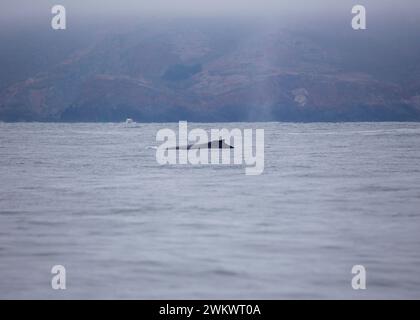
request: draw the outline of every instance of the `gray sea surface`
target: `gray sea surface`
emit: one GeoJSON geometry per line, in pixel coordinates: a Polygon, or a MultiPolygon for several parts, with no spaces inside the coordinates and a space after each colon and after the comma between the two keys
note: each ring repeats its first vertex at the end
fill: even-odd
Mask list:
{"type": "Polygon", "coordinates": [[[259,128],[265,130],[265,170],[261,176],[245,176],[244,166],[209,165],[205,166],[182,165],[160,166],[155,159],[156,132],[165,127],[177,129],[177,124],[124,124],[0,123],[0,298],[60,299],[65,298],[229,299],[420,298],[420,123],[257,123],[189,124],[189,128],[259,128]],[[353,265],[364,265],[367,272],[367,290],[352,290],[353,265]],[[51,269],[55,264],[66,267],[66,290],[53,290],[51,269]]]}

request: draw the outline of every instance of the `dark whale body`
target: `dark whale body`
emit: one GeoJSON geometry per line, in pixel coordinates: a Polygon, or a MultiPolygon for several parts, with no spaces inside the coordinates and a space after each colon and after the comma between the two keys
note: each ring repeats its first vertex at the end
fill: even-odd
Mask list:
{"type": "Polygon", "coordinates": [[[199,149],[233,149],[234,147],[228,144],[223,140],[225,139],[221,139],[219,140],[211,141],[207,143],[201,144],[192,144],[185,146],[177,146],[174,148],[167,148],[170,149],[182,150],[199,149]]]}

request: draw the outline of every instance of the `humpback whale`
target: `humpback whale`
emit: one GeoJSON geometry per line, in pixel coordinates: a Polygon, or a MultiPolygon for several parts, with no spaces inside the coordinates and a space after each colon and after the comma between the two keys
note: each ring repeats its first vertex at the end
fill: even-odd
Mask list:
{"type": "Polygon", "coordinates": [[[190,144],[186,146],[179,146],[168,148],[166,149],[169,150],[180,150],[201,149],[233,149],[234,147],[226,143],[224,139],[219,139],[221,140],[216,140],[201,144],[190,144]]]}

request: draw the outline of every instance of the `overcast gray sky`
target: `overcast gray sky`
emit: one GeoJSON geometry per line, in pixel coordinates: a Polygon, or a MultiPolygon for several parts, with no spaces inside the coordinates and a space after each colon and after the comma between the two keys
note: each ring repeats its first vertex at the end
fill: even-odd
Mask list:
{"type": "Polygon", "coordinates": [[[4,20],[20,19],[49,13],[50,8],[55,4],[64,5],[72,14],[85,15],[110,15],[114,16],[123,15],[163,15],[167,16],[184,15],[235,15],[233,16],[264,14],[276,15],[274,14],[296,17],[307,15],[331,14],[349,11],[353,5],[363,4],[375,12],[381,11],[383,14],[402,13],[420,14],[420,0],[414,0],[292,0],[166,0],[0,0],[0,18],[4,20]]]}

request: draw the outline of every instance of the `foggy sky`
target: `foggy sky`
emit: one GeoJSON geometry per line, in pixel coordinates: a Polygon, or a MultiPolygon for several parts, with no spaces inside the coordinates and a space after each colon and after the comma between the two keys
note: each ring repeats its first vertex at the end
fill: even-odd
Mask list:
{"type": "Polygon", "coordinates": [[[12,23],[16,21],[28,20],[50,15],[51,7],[56,4],[64,5],[68,11],[67,15],[88,16],[93,19],[97,16],[170,16],[227,16],[277,15],[293,19],[298,19],[308,16],[324,16],[339,15],[349,12],[354,5],[359,4],[365,5],[370,12],[388,17],[397,16],[409,16],[420,17],[420,0],[414,0],[310,0],[198,0],[121,0],[115,1],[103,0],[0,0],[0,19],[4,22],[12,23]]]}

